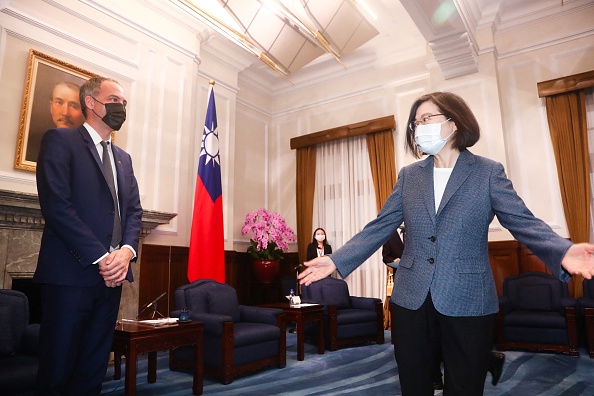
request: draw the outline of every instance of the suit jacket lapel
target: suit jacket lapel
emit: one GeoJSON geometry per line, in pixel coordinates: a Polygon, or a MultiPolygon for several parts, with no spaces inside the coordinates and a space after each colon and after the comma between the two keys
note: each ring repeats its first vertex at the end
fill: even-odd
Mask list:
{"type": "Polygon", "coordinates": [[[475,161],[474,155],[467,150],[461,152],[447,184],[437,212],[438,217],[442,211],[452,197],[473,170],[473,165],[475,161]]]}
{"type": "Polygon", "coordinates": [[[103,171],[102,161],[97,149],[89,133],[84,126],[81,125],[78,129],[78,131],[81,135],[87,146],[87,147],[104,177],[105,178],[103,171]]]}
{"type": "MultiPolygon", "coordinates": [[[[104,171],[103,163],[96,146],[93,141],[88,131],[81,125],[78,130],[85,141],[88,148],[102,174],[107,188],[109,189],[109,185],[106,178],[104,171]]],[[[117,181],[118,185],[118,200],[121,207],[122,197],[122,188],[120,187],[124,185],[124,178],[121,163],[120,157],[115,146],[111,145],[115,164],[117,181]]],[[[122,208],[120,208],[120,216],[123,217],[122,208]]]]}
{"type": "Polygon", "coordinates": [[[125,202],[126,197],[125,196],[126,189],[124,188],[125,184],[125,180],[124,171],[121,159],[121,154],[119,150],[116,146],[112,144],[112,150],[116,172],[117,183],[118,187],[118,199],[120,206],[120,217],[124,219],[125,210],[123,207],[122,202],[125,202]]]}
{"type": "Polygon", "coordinates": [[[430,156],[424,160],[419,162],[419,164],[421,171],[418,176],[418,181],[417,185],[422,186],[426,186],[426,190],[423,196],[424,201],[431,220],[434,225],[436,220],[436,215],[434,193],[433,168],[434,168],[433,156],[430,156]]]}

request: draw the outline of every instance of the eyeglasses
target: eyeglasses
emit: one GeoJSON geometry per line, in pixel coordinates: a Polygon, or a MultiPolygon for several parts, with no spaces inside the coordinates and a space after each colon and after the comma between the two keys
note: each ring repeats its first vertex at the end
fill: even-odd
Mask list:
{"type": "Polygon", "coordinates": [[[439,116],[446,116],[443,114],[440,113],[436,114],[431,114],[423,115],[420,120],[416,120],[411,122],[409,125],[409,129],[414,132],[419,125],[424,125],[429,123],[432,117],[439,116]]]}

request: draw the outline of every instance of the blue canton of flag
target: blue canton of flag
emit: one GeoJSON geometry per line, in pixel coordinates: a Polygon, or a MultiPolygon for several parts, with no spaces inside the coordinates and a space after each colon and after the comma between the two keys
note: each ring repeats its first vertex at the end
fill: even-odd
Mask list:
{"type": "Polygon", "coordinates": [[[202,141],[198,167],[198,175],[201,179],[213,202],[222,194],[222,189],[220,165],[219,142],[217,126],[217,121],[214,91],[215,90],[211,89],[208,104],[202,141]]]}

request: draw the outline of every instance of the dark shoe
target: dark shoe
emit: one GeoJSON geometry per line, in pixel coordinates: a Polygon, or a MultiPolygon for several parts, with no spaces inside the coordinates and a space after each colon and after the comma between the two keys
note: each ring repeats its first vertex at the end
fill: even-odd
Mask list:
{"type": "Polygon", "coordinates": [[[442,380],[441,379],[438,381],[434,381],[433,384],[433,389],[436,390],[442,390],[444,389],[444,385],[442,380]]]}
{"type": "Polygon", "coordinates": [[[491,352],[491,356],[488,370],[492,376],[492,385],[496,386],[500,379],[503,371],[503,367],[505,359],[505,354],[500,352],[495,352],[491,352]]]}

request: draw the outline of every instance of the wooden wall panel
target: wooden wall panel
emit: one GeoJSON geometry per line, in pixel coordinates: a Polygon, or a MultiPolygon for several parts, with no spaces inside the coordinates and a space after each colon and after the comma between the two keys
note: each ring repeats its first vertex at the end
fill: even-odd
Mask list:
{"type": "MultiPolygon", "coordinates": [[[[167,317],[175,308],[174,293],[178,287],[188,283],[187,272],[188,248],[175,246],[143,245],[141,256],[139,303],[139,309],[164,292],[168,293],[158,305],[159,312],[167,317]]],[[[284,301],[289,288],[297,288],[295,267],[299,264],[297,252],[286,253],[280,263],[280,273],[274,282],[270,284],[261,284],[255,279],[251,267],[252,257],[247,252],[225,251],[226,283],[234,287],[237,291],[239,303],[246,305],[254,305],[280,301],[284,301]]],[[[489,257],[496,285],[498,295],[502,296],[502,288],[503,282],[506,277],[525,272],[534,271],[550,273],[543,262],[526,247],[513,239],[512,241],[495,241],[489,243],[489,257]]],[[[573,298],[573,284],[576,280],[572,279],[569,284],[569,293],[573,298]]]]}
{"type": "Polygon", "coordinates": [[[498,295],[501,296],[503,293],[502,287],[503,281],[506,277],[520,273],[520,267],[518,251],[519,247],[517,241],[497,241],[489,243],[489,256],[492,270],[495,280],[498,295]]]}
{"type": "MultiPolygon", "coordinates": [[[[489,255],[491,266],[495,280],[498,295],[501,296],[503,291],[502,287],[504,279],[509,276],[527,272],[540,272],[551,273],[543,262],[525,246],[514,240],[510,241],[503,241],[489,242],[489,255]]],[[[574,298],[574,283],[576,282],[575,277],[568,282],[569,296],[574,298]]]]}
{"type": "MultiPolygon", "coordinates": [[[[174,296],[176,288],[189,283],[187,276],[188,247],[153,245],[146,244],[142,248],[140,263],[139,311],[163,292],[168,292],[158,304],[158,311],[167,317],[175,308],[175,301],[174,296]]],[[[299,263],[297,253],[286,253],[281,261],[279,274],[274,282],[270,284],[260,284],[253,275],[251,267],[252,259],[250,254],[243,252],[225,251],[225,268],[226,283],[234,287],[237,292],[239,303],[246,305],[254,305],[282,301],[287,293],[283,286],[293,282],[289,287],[296,283],[296,273],[294,269],[299,263]]]]}

